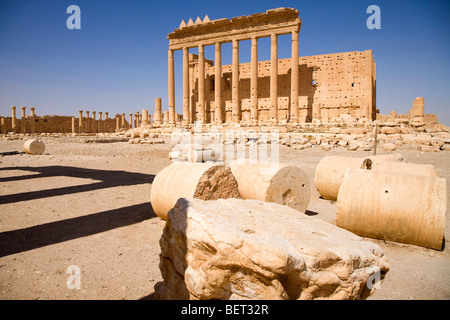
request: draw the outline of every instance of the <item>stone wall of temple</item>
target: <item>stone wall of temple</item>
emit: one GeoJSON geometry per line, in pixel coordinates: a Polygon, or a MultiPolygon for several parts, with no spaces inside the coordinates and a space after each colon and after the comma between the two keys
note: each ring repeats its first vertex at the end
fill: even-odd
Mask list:
{"type": "MultiPolygon", "coordinates": [[[[365,117],[375,121],[376,113],[376,67],[371,50],[362,51],[358,51],[311,56],[299,58],[299,84],[298,93],[299,122],[311,122],[315,120],[326,122],[343,114],[349,114],[355,118],[365,117]]],[[[291,84],[291,59],[278,59],[278,122],[288,119],[289,113],[291,84]]],[[[270,92],[270,61],[259,61],[258,66],[258,121],[265,121],[269,119],[269,110],[271,105],[270,92]]],[[[241,63],[239,67],[239,97],[241,105],[241,121],[249,122],[251,101],[250,96],[250,63],[241,63]]],[[[206,123],[210,122],[214,117],[214,94],[215,69],[211,61],[205,61],[205,83],[206,123]]],[[[222,93],[223,103],[222,108],[225,112],[225,122],[232,122],[232,90],[231,85],[232,65],[223,65],[222,70],[222,93]]],[[[198,102],[198,61],[196,55],[190,54],[190,64],[193,68],[193,77],[190,82],[194,85],[190,92],[191,105],[196,109],[192,114],[196,115],[199,109],[198,102]]]]}
{"type": "MultiPolygon", "coordinates": [[[[116,131],[117,127],[117,123],[116,118],[111,118],[99,120],[98,117],[95,121],[90,117],[86,123],[86,117],[82,117],[82,126],[80,130],[79,117],[74,118],[73,124],[71,116],[47,115],[43,116],[27,116],[23,118],[17,118],[13,121],[13,117],[1,117],[0,121],[0,133],[4,134],[9,132],[22,133],[86,133],[112,133],[116,131]]],[[[121,120],[118,128],[129,128],[129,122],[125,121],[123,127],[121,120]]]]}

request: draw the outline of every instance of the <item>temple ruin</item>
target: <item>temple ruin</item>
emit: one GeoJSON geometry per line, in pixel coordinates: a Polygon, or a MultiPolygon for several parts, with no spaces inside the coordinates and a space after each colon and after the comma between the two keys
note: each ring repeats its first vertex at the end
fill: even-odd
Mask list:
{"type": "Polygon", "coordinates": [[[181,126],[189,128],[193,124],[219,125],[236,124],[254,127],[260,126],[287,127],[291,130],[300,124],[316,125],[339,123],[353,124],[357,123],[394,122],[399,126],[404,125],[422,131],[427,127],[439,125],[436,115],[425,113],[425,99],[421,97],[416,98],[408,114],[398,114],[394,110],[388,115],[381,115],[377,107],[376,94],[376,64],[371,50],[336,53],[299,57],[299,37],[301,22],[298,10],[291,8],[277,8],[250,15],[212,20],[206,15],[203,20],[198,17],[195,22],[191,18],[188,23],[182,21],[179,27],[167,36],[169,41],[168,60],[168,100],[163,107],[162,98],[155,98],[153,115],[145,107],[136,112],[120,113],[110,119],[107,112],[79,111],[78,116],[37,116],[32,106],[30,115],[26,116],[26,107],[21,107],[22,116],[19,121],[16,115],[16,106],[11,107],[11,117],[0,117],[0,133],[65,133],[80,134],[117,133],[136,128],[156,129],[164,127],[168,130],[181,126]],[[175,68],[174,53],[177,49],[183,51],[182,83],[183,87],[182,114],[176,113],[175,90],[175,68]],[[278,38],[281,34],[291,36],[291,58],[278,59],[278,38]],[[258,39],[271,38],[270,61],[258,61],[258,39]],[[251,40],[251,62],[239,63],[239,42],[251,40]],[[223,43],[232,43],[232,65],[222,65],[222,47],[223,43]],[[215,46],[215,61],[205,59],[205,46],[215,46]],[[197,48],[197,55],[188,51],[197,48]]]}
{"type": "Polygon", "coordinates": [[[175,123],[175,88],[174,51],[183,49],[183,123],[247,123],[251,124],[266,123],[287,123],[326,122],[343,114],[348,114],[355,118],[363,117],[369,120],[376,120],[376,67],[371,50],[304,57],[299,57],[299,35],[301,24],[298,10],[290,8],[279,8],[260,13],[228,19],[209,20],[207,15],[203,21],[199,18],[194,24],[191,19],[187,26],[183,21],[178,29],[169,34],[168,73],[169,123],[175,123]],[[278,36],[290,34],[292,38],[291,59],[278,59],[278,36]],[[258,61],[258,38],[271,37],[271,61],[258,61]],[[239,41],[251,40],[251,62],[239,64],[239,41]],[[221,44],[232,41],[232,65],[221,66],[221,44]],[[205,60],[204,46],[215,45],[215,61],[205,60]],[[189,53],[189,48],[198,48],[198,55],[189,53]]]}

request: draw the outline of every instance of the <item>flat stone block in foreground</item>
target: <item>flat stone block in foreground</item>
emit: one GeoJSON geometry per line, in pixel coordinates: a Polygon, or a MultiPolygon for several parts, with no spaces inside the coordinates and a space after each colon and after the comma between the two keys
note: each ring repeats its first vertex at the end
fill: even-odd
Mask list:
{"type": "Polygon", "coordinates": [[[315,299],[323,298],[338,299],[365,299],[376,289],[370,290],[377,279],[383,279],[385,274],[389,269],[387,259],[382,251],[376,244],[364,241],[359,236],[319,219],[304,214],[287,206],[255,200],[225,199],[205,201],[197,199],[185,199],[181,198],[169,213],[161,241],[160,269],[164,280],[155,286],[155,298],[160,299],[315,299]]]}

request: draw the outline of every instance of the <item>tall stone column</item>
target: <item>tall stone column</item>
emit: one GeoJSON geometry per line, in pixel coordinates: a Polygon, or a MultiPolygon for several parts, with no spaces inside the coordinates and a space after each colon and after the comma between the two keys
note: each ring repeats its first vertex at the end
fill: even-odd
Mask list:
{"type": "Polygon", "coordinates": [[[0,117],[0,122],[1,132],[2,134],[6,134],[7,132],[6,124],[5,119],[5,117],[0,117]]]}
{"type": "Polygon", "coordinates": [[[98,131],[99,133],[103,132],[103,119],[102,112],[99,112],[99,116],[98,131]]]}
{"type": "Polygon", "coordinates": [[[149,124],[148,119],[148,110],[146,109],[142,109],[142,120],[141,125],[144,126],[149,124]]]}
{"type": "Polygon", "coordinates": [[[32,107],[30,108],[31,112],[30,116],[31,124],[31,134],[35,134],[36,130],[35,125],[35,107],[32,107]]]}
{"type": "Polygon", "coordinates": [[[162,111],[161,102],[161,98],[155,98],[155,113],[153,119],[153,123],[157,125],[161,125],[162,111]]]}
{"type": "Polygon", "coordinates": [[[194,67],[194,63],[189,63],[189,123],[194,123],[194,122],[196,118],[196,109],[194,93],[195,89],[194,67]]]}
{"type": "Polygon", "coordinates": [[[71,128],[72,136],[76,135],[75,134],[75,117],[71,117],[71,128]]]}
{"type": "Polygon", "coordinates": [[[27,130],[26,129],[26,107],[22,106],[21,109],[21,131],[24,135],[25,134],[27,130]]]}
{"type": "Polygon", "coordinates": [[[119,114],[116,114],[116,131],[117,133],[120,129],[120,125],[121,119],[118,117],[120,117],[119,114]]]}
{"type": "Polygon", "coordinates": [[[254,123],[258,121],[258,44],[257,46],[258,40],[255,36],[251,40],[251,67],[250,65],[251,73],[250,85],[251,87],[251,95],[250,116],[250,122],[254,123]]]}
{"type": "Polygon", "coordinates": [[[216,41],[215,46],[215,82],[214,80],[215,86],[215,119],[216,123],[223,123],[222,100],[222,73],[221,66],[222,68],[221,57],[221,43],[216,41]]]}
{"type": "Polygon", "coordinates": [[[92,133],[96,133],[96,111],[92,111],[93,118],[92,116],[91,131],[92,133]]]}
{"type": "Polygon", "coordinates": [[[424,97],[417,97],[413,102],[413,117],[424,117],[425,105],[424,97]]]}
{"type": "Polygon", "coordinates": [[[278,57],[277,38],[277,34],[271,34],[271,65],[270,88],[270,95],[271,105],[269,111],[269,121],[273,122],[277,122],[278,106],[278,57]]]}
{"type": "Polygon", "coordinates": [[[122,113],[121,118],[121,128],[124,129],[125,129],[126,121],[125,117],[125,113],[122,113]]]}
{"type": "Polygon", "coordinates": [[[105,113],[105,119],[103,127],[103,131],[106,132],[110,132],[111,128],[110,130],[109,120],[108,122],[109,117],[108,114],[110,113],[106,112],[105,113]]]}
{"type": "Polygon", "coordinates": [[[175,89],[174,68],[174,51],[170,49],[169,48],[168,55],[168,83],[169,115],[169,123],[174,124],[175,122],[175,89]]]}
{"type": "Polygon", "coordinates": [[[240,122],[240,108],[239,85],[239,40],[233,40],[232,43],[232,107],[233,105],[232,114],[232,121],[236,123],[240,122]]]}
{"type": "Polygon", "coordinates": [[[132,129],[133,127],[133,121],[132,123],[133,119],[133,114],[129,114],[129,120],[128,129],[132,129]]]}
{"type": "Polygon", "coordinates": [[[292,43],[291,66],[291,102],[290,115],[289,122],[298,122],[298,98],[299,76],[299,33],[296,31],[292,31],[292,43]]]}
{"type": "Polygon", "coordinates": [[[135,116],[135,122],[134,126],[135,128],[139,127],[140,123],[140,115],[138,111],[135,116]]]}
{"type": "Polygon", "coordinates": [[[198,121],[203,124],[205,123],[205,68],[204,51],[204,47],[201,43],[198,47],[198,57],[199,55],[198,62],[198,104],[199,106],[198,121]]]}
{"type": "Polygon", "coordinates": [[[16,133],[16,106],[11,106],[12,115],[11,126],[12,132],[16,133]]]}
{"type": "Polygon", "coordinates": [[[183,122],[186,124],[190,123],[189,118],[189,99],[189,48],[185,47],[184,49],[183,47],[183,122]]]}
{"type": "Polygon", "coordinates": [[[86,133],[90,133],[90,111],[86,111],[86,119],[85,123],[86,133]]]}
{"type": "Polygon", "coordinates": [[[79,125],[78,123],[79,130],[78,128],[80,134],[81,133],[83,132],[83,110],[79,110],[79,125]]]}

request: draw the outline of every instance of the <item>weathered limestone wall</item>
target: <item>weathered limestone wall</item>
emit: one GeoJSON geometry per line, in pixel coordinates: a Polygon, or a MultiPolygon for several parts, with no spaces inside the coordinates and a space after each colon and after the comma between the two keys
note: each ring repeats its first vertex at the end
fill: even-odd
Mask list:
{"type": "MultiPolygon", "coordinates": [[[[72,117],[70,116],[44,115],[46,116],[37,116],[33,119],[31,116],[27,116],[21,120],[15,119],[15,126],[13,129],[13,124],[12,117],[2,117],[2,122],[0,125],[0,130],[3,135],[9,132],[22,133],[72,133],[72,117]]],[[[103,119],[102,121],[98,120],[93,121],[92,117],[88,119],[89,126],[86,126],[86,117],[82,117],[82,128],[81,132],[79,128],[79,118],[75,117],[75,133],[112,133],[116,131],[116,119],[114,118],[103,119]]],[[[124,127],[128,128],[128,122],[126,122],[124,127]]]]}
{"type": "MultiPolygon", "coordinates": [[[[358,51],[303,57],[299,57],[299,71],[298,106],[299,122],[311,122],[315,120],[327,123],[330,119],[338,117],[342,114],[349,114],[355,118],[363,117],[374,120],[376,116],[376,67],[371,50],[358,51]]],[[[278,121],[288,119],[289,113],[291,86],[291,59],[278,59],[278,84],[277,88],[278,102],[278,121]]],[[[258,119],[262,121],[269,121],[269,111],[272,104],[270,96],[270,61],[259,61],[258,66],[258,119]]],[[[249,123],[251,102],[250,93],[251,63],[241,63],[239,67],[239,97],[241,104],[241,120],[249,123]]],[[[205,109],[206,123],[214,119],[215,83],[215,68],[212,61],[205,61],[205,109]]],[[[225,122],[232,122],[232,65],[224,65],[222,69],[222,97],[225,110],[225,122]]],[[[196,109],[194,113],[195,117],[200,109],[198,103],[198,55],[189,54],[190,64],[195,66],[191,69],[194,73],[194,87],[191,91],[191,103],[196,109]]]]}

